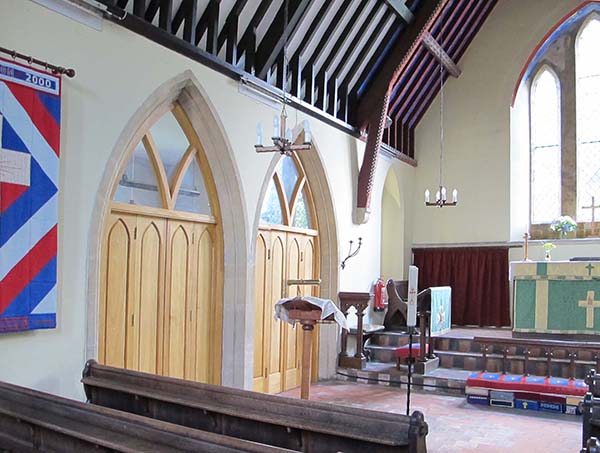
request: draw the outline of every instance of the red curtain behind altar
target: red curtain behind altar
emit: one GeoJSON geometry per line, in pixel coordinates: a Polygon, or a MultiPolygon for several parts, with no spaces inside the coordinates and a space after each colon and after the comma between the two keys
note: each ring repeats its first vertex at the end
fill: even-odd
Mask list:
{"type": "Polygon", "coordinates": [[[510,326],[509,277],[508,247],[469,247],[460,248],[413,249],[414,257],[414,265],[419,268],[419,289],[438,286],[450,286],[452,290],[452,324],[462,325],[493,326],[510,326]]]}

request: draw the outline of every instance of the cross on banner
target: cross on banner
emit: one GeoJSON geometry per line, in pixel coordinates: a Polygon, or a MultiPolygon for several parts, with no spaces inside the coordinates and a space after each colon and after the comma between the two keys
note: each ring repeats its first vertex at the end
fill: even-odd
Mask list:
{"type": "Polygon", "coordinates": [[[578,306],[586,309],[586,328],[594,328],[594,308],[600,308],[600,301],[594,301],[594,291],[588,291],[586,300],[578,302],[578,306]]]}

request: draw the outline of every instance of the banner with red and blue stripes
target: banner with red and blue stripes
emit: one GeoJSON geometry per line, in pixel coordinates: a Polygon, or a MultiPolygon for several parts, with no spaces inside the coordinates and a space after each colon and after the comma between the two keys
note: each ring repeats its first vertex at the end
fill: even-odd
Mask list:
{"type": "Polygon", "coordinates": [[[0,58],[0,333],[25,330],[56,328],[57,288],[57,236],[59,156],[61,107],[61,82],[60,77],[0,58]]]}

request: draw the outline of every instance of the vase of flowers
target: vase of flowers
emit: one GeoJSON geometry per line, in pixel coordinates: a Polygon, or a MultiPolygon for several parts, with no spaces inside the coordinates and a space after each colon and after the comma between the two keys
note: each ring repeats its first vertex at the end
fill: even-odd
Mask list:
{"type": "Polygon", "coordinates": [[[556,247],[557,246],[550,242],[547,242],[543,244],[543,247],[545,251],[545,258],[544,256],[545,261],[551,261],[551,253],[550,255],[551,250],[555,249],[556,247]]]}
{"type": "Polygon", "coordinates": [[[550,228],[553,231],[558,233],[561,238],[564,237],[571,232],[575,231],[577,227],[577,223],[569,216],[560,216],[551,223],[550,228]]]}

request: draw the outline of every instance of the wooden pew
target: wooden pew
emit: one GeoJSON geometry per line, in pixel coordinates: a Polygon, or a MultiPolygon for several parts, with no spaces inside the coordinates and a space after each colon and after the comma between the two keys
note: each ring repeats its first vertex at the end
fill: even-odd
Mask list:
{"type": "Polygon", "coordinates": [[[415,453],[426,452],[425,437],[429,429],[420,412],[415,412],[410,416],[365,410],[264,394],[170,378],[100,365],[90,360],[86,365],[82,380],[88,399],[91,403],[190,427],[298,451],[309,452],[405,452],[415,453]]]}
{"type": "Polygon", "coordinates": [[[88,451],[107,452],[145,452],[156,451],[165,452],[188,451],[218,453],[248,452],[260,453],[264,452],[281,453],[290,451],[239,439],[200,431],[135,415],[71,400],[5,383],[0,383],[0,451],[5,452],[58,451],[67,453],[88,451]]]}
{"type": "MultiPolygon", "coordinates": [[[[586,384],[589,386],[589,392],[587,392],[581,405],[582,416],[582,446],[585,448],[581,451],[586,451],[585,447],[596,447],[595,443],[600,435],[600,375],[597,374],[595,369],[591,369],[585,379],[586,384]],[[595,440],[590,444],[591,439],[595,440]]],[[[592,452],[597,450],[588,450],[592,452]]]]}
{"type": "Polygon", "coordinates": [[[587,442],[586,447],[581,449],[579,453],[600,453],[600,441],[595,437],[591,437],[587,442]]]}

